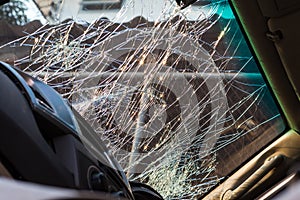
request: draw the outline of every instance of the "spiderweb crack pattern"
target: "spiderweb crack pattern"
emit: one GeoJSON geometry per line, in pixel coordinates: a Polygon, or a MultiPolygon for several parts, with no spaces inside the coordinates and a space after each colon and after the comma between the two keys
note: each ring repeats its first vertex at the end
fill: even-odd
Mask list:
{"type": "MultiPolygon", "coordinates": [[[[131,180],[138,180],[151,185],[167,199],[188,199],[200,197],[223,180],[226,176],[263,146],[275,137],[277,133],[276,129],[281,126],[281,120],[269,93],[234,19],[224,19],[219,11],[229,5],[223,2],[211,5],[207,13],[200,13],[196,21],[187,20],[185,11],[163,9],[168,13],[173,13],[168,19],[149,21],[142,17],[137,17],[127,22],[117,23],[103,18],[91,23],[79,23],[72,20],[67,20],[57,25],[44,25],[32,32],[1,46],[13,48],[29,47],[30,51],[23,56],[15,60],[15,65],[53,87],[72,103],[73,107],[96,129],[98,139],[104,140],[112,153],[120,163],[131,180]]],[[[124,12],[125,7],[119,12],[124,12]]]]}

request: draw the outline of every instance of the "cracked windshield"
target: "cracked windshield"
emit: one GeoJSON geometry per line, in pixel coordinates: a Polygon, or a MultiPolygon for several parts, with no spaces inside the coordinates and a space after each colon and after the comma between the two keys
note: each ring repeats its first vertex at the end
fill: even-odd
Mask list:
{"type": "Polygon", "coordinates": [[[14,0],[0,8],[1,28],[0,60],[15,66],[50,85],[69,101],[72,105],[92,126],[96,132],[95,139],[103,140],[122,167],[130,180],[137,180],[152,186],[166,199],[187,199],[200,198],[221,182],[241,165],[267,144],[274,140],[286,127],[266,83],[249,48],[227,1],[200,0],[189,6],[184,7],[184,2],[172,0],[27,0],[18,1],[14,0]]]}

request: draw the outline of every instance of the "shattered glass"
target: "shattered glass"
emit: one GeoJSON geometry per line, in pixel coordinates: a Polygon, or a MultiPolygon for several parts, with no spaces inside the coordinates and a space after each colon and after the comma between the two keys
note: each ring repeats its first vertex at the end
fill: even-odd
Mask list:
{"type": "Polygon", "coordinates": [[[228,176],[238,167],[281,133],[285,127],[275,103],[241,32],[227,1],[199,1],[182,11],[175,2],[166,0],[156,1],[129,0],[124,2],[121,8],[99,18],[91,22],[68,20],[52,25],[33,22],[24,26],[22,34],[15,39],[1,44],[1,60],[9,62],[49,84],[70,101],[72,105],[95,129],[99,138],[105,141],[111,152],[121,164],[130,180],[138,180],[152,186],[167,199],[190,199],[203,196],[228,176]]]}

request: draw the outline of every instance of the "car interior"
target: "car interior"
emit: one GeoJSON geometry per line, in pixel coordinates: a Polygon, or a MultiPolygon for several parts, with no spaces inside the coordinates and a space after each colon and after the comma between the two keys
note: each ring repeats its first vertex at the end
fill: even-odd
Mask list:
{"type": "MultiPolygon", "coordinates": [[[[107,18],[102,18],[95,22],[86,24],[67,20],[59,25],[42,25],[36,21],[21,25],[0,25],[8,28],[0,34],[3,39],[0,44],[0,84],[1,100],[0,116],[2,129],[0,143],[0,176],[14,179],[22,185],[22,181],[39,184],[41,190],[49,191],[67,188],[68,194],[67,199],[201,199],[209,200],[260,199],[295,199],[294,192],[299,191],[300,143],[300,86],[297,48],[300,43],[300,28],[296,25],[300,17],[300,2],[296,0],[224,0],[220,1],[208,0],[178,0],[172,1],[182,13],[190,9],[194,12],[208,5],[225,4],[224,10],[218,11],[206,21],[186,20],[176,18],[160,24],[144,18],[138,17],[124,23],[116,22],[110,25],[107,18]],[[173,153],[188,148],[186,154],[180,153],[175,172],[169,174],[165,171],[157,175],[160,182],[151,182],[149,167],[159,171],[156,162],[160,159],[156,157],[147,164],[147,158],[142,158],[141,164],[132,167],[127,164],[137,158],[131,155],[125,158],[125,149],[134,153],[146,152],[149,145],[152,149],[162,139],[166,145],[170,140],[161,130],[152,129],[149,116],[155,112],[151,108],[143,110],[139,107],[146,98],[137,90],[146,91],[145,86],[155,88],[154,96],[161,96],[154,106],[167,104],[166,114],[162,118],[181,132],[188,132],[183,136],[178,135],[178,140],[191,140],[175,147],[173,153]],[[66,76],[60,76],[60,81],[54,80],[45,83],[46,74],[33,74],[47,64],[47,59],[54,59],[50,53],[37,45],[51,46],[49,41],[64,31],[68,32],[70,40],[80,41],[87,50],[84,54],[72,54],[71,61],[75,67],[67,70],[66,76]],[[82,111],[84,102],[73,97],[66,102],[61,97],[65,97],[75,89],[58,88],[65,82],[68,73],[72,75],[81,69],[81,65],[90,66],[94,72],[105,67],[96,83],[101,86],[97,92],[110,97],[103,100],[102,96],[88,105],[97,111],[103,109],[95,118],[98,124],[102,119],[101,125],[96,125],[92,115],[82,111]],[[119,137],[127,138],[126,131],[133,135],[147,123],[159,138],[141,146],[136,142],[137,135],[122,147],[105,141],[96,142],[98,130],[105,135],[112,132],[119,137]],[[134,87],[134,93],[130,98],[135,103],[128,103],[130,107],[111,111],[107,101],[117,107],[127,100],[123,97],[116,96],[122,90],[110,89],[117,84],[134,87]],[[187,84],[192,84],[192,88],[198,88],[189,94],[189,89],[184,88],[182,93],[178,94],[181,87],[172,83],[177,81],[182,85],[186,85],[181,75],[170,77],[171,81],[161,82],[161,75],[176,71],[187,73],[187,84]],[[160,57],[166,56],[164,42],[169,35],[183,37],[173,46],[167,48],[171,55],[165,60],[160,57]],[[212,99],[207,107],[196,106],[188,110],[192,115],[184,113],[182,104],[188,105],[206,98],[212,99]],[[192,179],[188,189],[179,186],[165,187],[168,182],[160,181],[170,176],[174,177],[173,183],[192,179]],[[124,128],[131,120],[123,120],[122,115],[128,115],[137,120],[142,119],[142,123],[133,124],[138,128],[124,128]],[[193,67],[193,55],[209,66],[203,71],[193,67]],[[158,82],[155,78],[155,72],[146,70],[161,63],[172,67],[171,71],[162,67],[157,73],[158,82]],[[187,176],[184,180],[179,179],[186,171],[189,163],[196,164],[196,172],[187,176]],[[112,62],[88,53],[102,52],[101,56],[105,57],[103,48],[116,59],[112,62]],[[139,86],[147,77],[143,73],[154,74],[153,83],[139,86]],[[191,119],[200,117],[196,126],[205,127],[189,135],[196,125],[191,119]],[[142,48],[149,38],[156,39],[149,48],[142,48]],[[122,71],[123,63],[129,63],[133,67],[122,71]],[[203,117],[192,112],[207,112],[211,114],[203,117]],[[142,76],[130,79],[133,72],[142,76]],[[79,63],[75,56],[87,59],[79,63]],[[184,188],[188,192],[172,194],[184,188]],[[182,116],[174,123],[172,116],[182,116]],[[32,156],[28,159],[22,156],[22,152],[32,156]],[[217,117],[213,125],[206,122],[213,119],[217,117]],[[121,103],[114,103],[115,96],[121,103]],[[178,123],[188,124],[182,128],[178,123]],[[141,111],[137,114],[131,114],[137,110],[141,111]],[[95,193],[85,193],[92,189],[95,193]],[[163,97],[164,92],[171,95],[163,97]],[[75,189],[78,193],[70,195],[75,189]],[[36,55],[42,55],[43,61],[36,55]],[[182,64],[189,67],[180,68],[182,64]],[[49,90],[48,85],[55,86],[49,90]],[[168,31],[177,28],[176,32],[168,31]],[[219,40],[225,44],[219,45],[219,40]],[[118,148],[122,150],[109,151],[118,148]],[[188,33],[192,39],[187,38],[188,33]]],[[[35,194],[35,185],[27,188],[12,187],[11,182],[0,181],[0,191],[5,191],[10,188],[17,193],[35,194]]],[[[47,71],[54,74],[63,64],[54,66],[52,62],[47,71]]],[[[80,80],[89,80],[81,70],[80,80]]],[[[159,126],[163,120],[159,121],[154,120],[153,124],[159,126]]],[[[61,199],[56,196],[48,196],[48,199],[61,199]]]]}
{"type": "Polygon", "coordinates": [[[270,199],[277,195],[291,183],[297,182],[298,177],[299,141],[299,122],[298,118],[299,106],[298,81],[296,77],[299,72],[297,68],[296,59],[297,52],[296,47],[298,40],[296,36],[299,29],[292,24],[298,19],[299,5],[298,1],[287,1],[283,2],[275,1],[244,1],[234,0],[230,3],[234,9],[246,36],[268,81],[287,121],[288,126],[285,133],[256,156],[209,194],[205,199],[270,199]],[[285,184],[281,183],[286,180],[285,184]]]}

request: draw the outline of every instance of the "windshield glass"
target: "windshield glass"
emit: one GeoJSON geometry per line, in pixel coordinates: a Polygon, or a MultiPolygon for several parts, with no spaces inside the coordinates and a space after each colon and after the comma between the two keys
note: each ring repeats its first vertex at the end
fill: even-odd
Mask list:
{"type": "Polygon", "coordinates": [[[285,129],[285,125],[266,83],[263,78],[227,1],[201,0],[181,10],[174,0],[75,0],[27,0],[19,1],[15,0],[1,8],[1,36],[0,59],[16,66],[52,86],[72,103],[73,107],[89,122],[96,131],[99,140],[103,140],[125,171],[130,180],[138,180],[152,186],[167,199],[189,199],[203,196],[262,148],[273,140],[285,129]]]}

